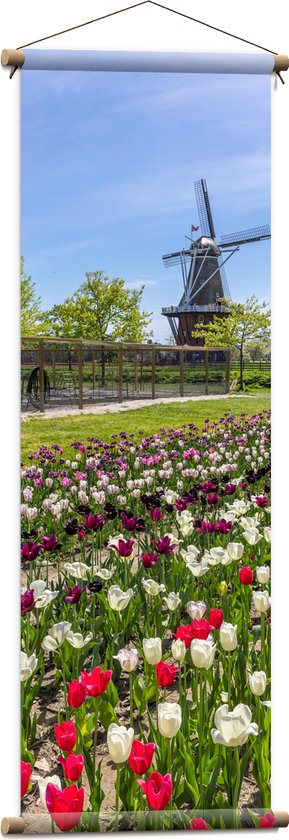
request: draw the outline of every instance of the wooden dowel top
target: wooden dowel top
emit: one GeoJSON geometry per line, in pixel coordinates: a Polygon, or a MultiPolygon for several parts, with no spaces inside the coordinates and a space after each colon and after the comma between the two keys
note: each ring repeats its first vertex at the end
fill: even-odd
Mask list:
{"type": "Polygon", "coordinates": [[[274,65],[274,70],[275,72],[286,71],[289,69],[289,57],[286,55],[281,55],[281,54],[275,56],[274,65]]]}
{"type": "Polygon", "coordinates": [[[17,817],[15,818],[3,818],[1,824],[1,831],[2,835],[23,833],[25,829],[25,823],[23,817],[17,817]]]}
{"type": "Polygon", "coordinates": [[[23,50],[8,49],[3,49],[1,55],[1,60],[2,66],[7,67],[17,67],[21,68],[24,64],[25,59],[25,55],[23,50]]]}

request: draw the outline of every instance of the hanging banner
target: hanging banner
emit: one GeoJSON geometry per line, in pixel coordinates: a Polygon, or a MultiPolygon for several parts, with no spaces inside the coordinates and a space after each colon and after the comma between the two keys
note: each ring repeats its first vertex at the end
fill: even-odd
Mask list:
{"type": "MultiPolygon", "coordinates": [[[[229,55],[118,53],[26,49],[21,54],[22,256],[22,330],[21,387],[23,416],[39,418],[23,425],[21,480],[21,817],[2,822],[3,832],[190,830],[287,826],[288,814],[273,813],[271,799],[270,740],[271,735],[270,408],[270,75],[276,64],[272,54],[229,55]],[[136,400],[140,411],[118,415],[126,400],[136,400]],[[97,416],[96,406],[110,403],[111,415],[97,416]]],[[[16,64],[15,52],[3,63],[16,64]]]]}

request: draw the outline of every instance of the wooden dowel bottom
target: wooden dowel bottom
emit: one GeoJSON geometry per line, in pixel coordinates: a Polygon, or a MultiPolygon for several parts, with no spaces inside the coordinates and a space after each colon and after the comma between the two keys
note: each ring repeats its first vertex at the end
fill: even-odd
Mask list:
{"type": "Polygon", "coordinates": [[[1,831],[2,835],[23,833],[25,829],[25,822],[22,817],[12,818],[7,818],[3,817],[1,824],[1,831]]]}

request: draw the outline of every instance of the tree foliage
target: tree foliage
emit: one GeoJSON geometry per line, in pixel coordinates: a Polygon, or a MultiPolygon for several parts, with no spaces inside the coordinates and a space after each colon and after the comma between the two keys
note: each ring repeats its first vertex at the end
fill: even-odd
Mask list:
{"type": "Polygon", "coordinates": [[[243,357],[245,348],[253,347],[267,347],[270,340],[270,311],[266,302],[259,303],[256,296],[252,296],[243,303],[237,303],[223,298],[221,302],[226,311],[226,315],[214,315],[213,320],[206,325],[198,324],[192,333],[194,337],[203,339],[206,345],[213,346],[227,347],[231,349],[237,349],[239,354],[240,370],[240,387],[243,391],[243,357]]]}
{"type": "Polygon", "coordinates": [[[106,339],[141,343],[151,335],[149,328],[152,313],[140,309],[144,287],[131,290],[125,287],[125,281],[118,278],[109,279],[101,272],[86,272],[86,279],[76,291],[61,304],[56,304],[44,314],[48,325],[48,334],[61,337],[91,339],[104,341],[106,339]]]}
{"type": "Polygon", "coordinates": [[[25,273],[24,262],[24,258],[21,257],[20,279],[21,281],[20,304],[21,310],[21,334],[27,336],[33,336],[43,332],[43,328],[41,306],[41,300],[37,296],[34,283],[31,277],[25,273]]]}

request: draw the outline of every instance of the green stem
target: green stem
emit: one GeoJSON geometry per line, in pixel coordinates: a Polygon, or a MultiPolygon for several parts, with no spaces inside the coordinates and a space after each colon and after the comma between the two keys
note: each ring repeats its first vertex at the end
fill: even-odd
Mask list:
{"type": "Polygon", "coordinates": [[[231,664],[232,666],[231,657],[231,652],[228,652],[228,665],[227,674],[228,694],[228,711],[230,711],[231,697],[231,664]]]}
{"type": "Polygon", "coordinates": [[[96,761],[97,738],[98,724],[98,698],[95,698],[94,720],[94,735],[93,756],[93,771],[94,779],[95,781],[96,761]]]}
{"type": "Polygon", "coordinates": [[[117,771],[115,787],[116,791],[115,804],[115,830],[118,831],[119,810],[119,795],[120,777],[120,773],[119,766],[117,766],[117,771]]]}
{"type": "Polygon", "coordinates": [[[202,809],[203,795],[203,789],[202,766],[202,739],[203,717],[203,677],[202,672],[200,669],[199,678],[199,724],[198,743],[199,765],[199,775],[200,797],[200,806],[202,809]]]}
{"type": "Polygon", "coordinates": [[[67,717],[67,689],[65,673],[65,665],[63,657],[61,653],[62,672],[63,682],[64,702],[65,710],[65,714],[67,717]]]}
{"type": "Polygon", "coordinates": [[[129,676],[129,681],[130,701],[130,727],[134,726],[133,725],[133,673],[130,673],[129,676]]]}
{"type": "Polygon", "coordinates": [[[233,793],[233,800],[234,822],[234,827],[237,828],[238,826],[238,802],[239,798],[240,778],[240,768],[239,755],[239,751],[238,747],[234,747],[235,767],[236,768],[235,773],[235,783],[233,793]]]}
{"type": "Polygon", "coordinates": [[[265,614],[263,611],[261,614],[261,658],[264,665],[265,659],[265,629],[266,631],[265,622],[265,614]]]}

